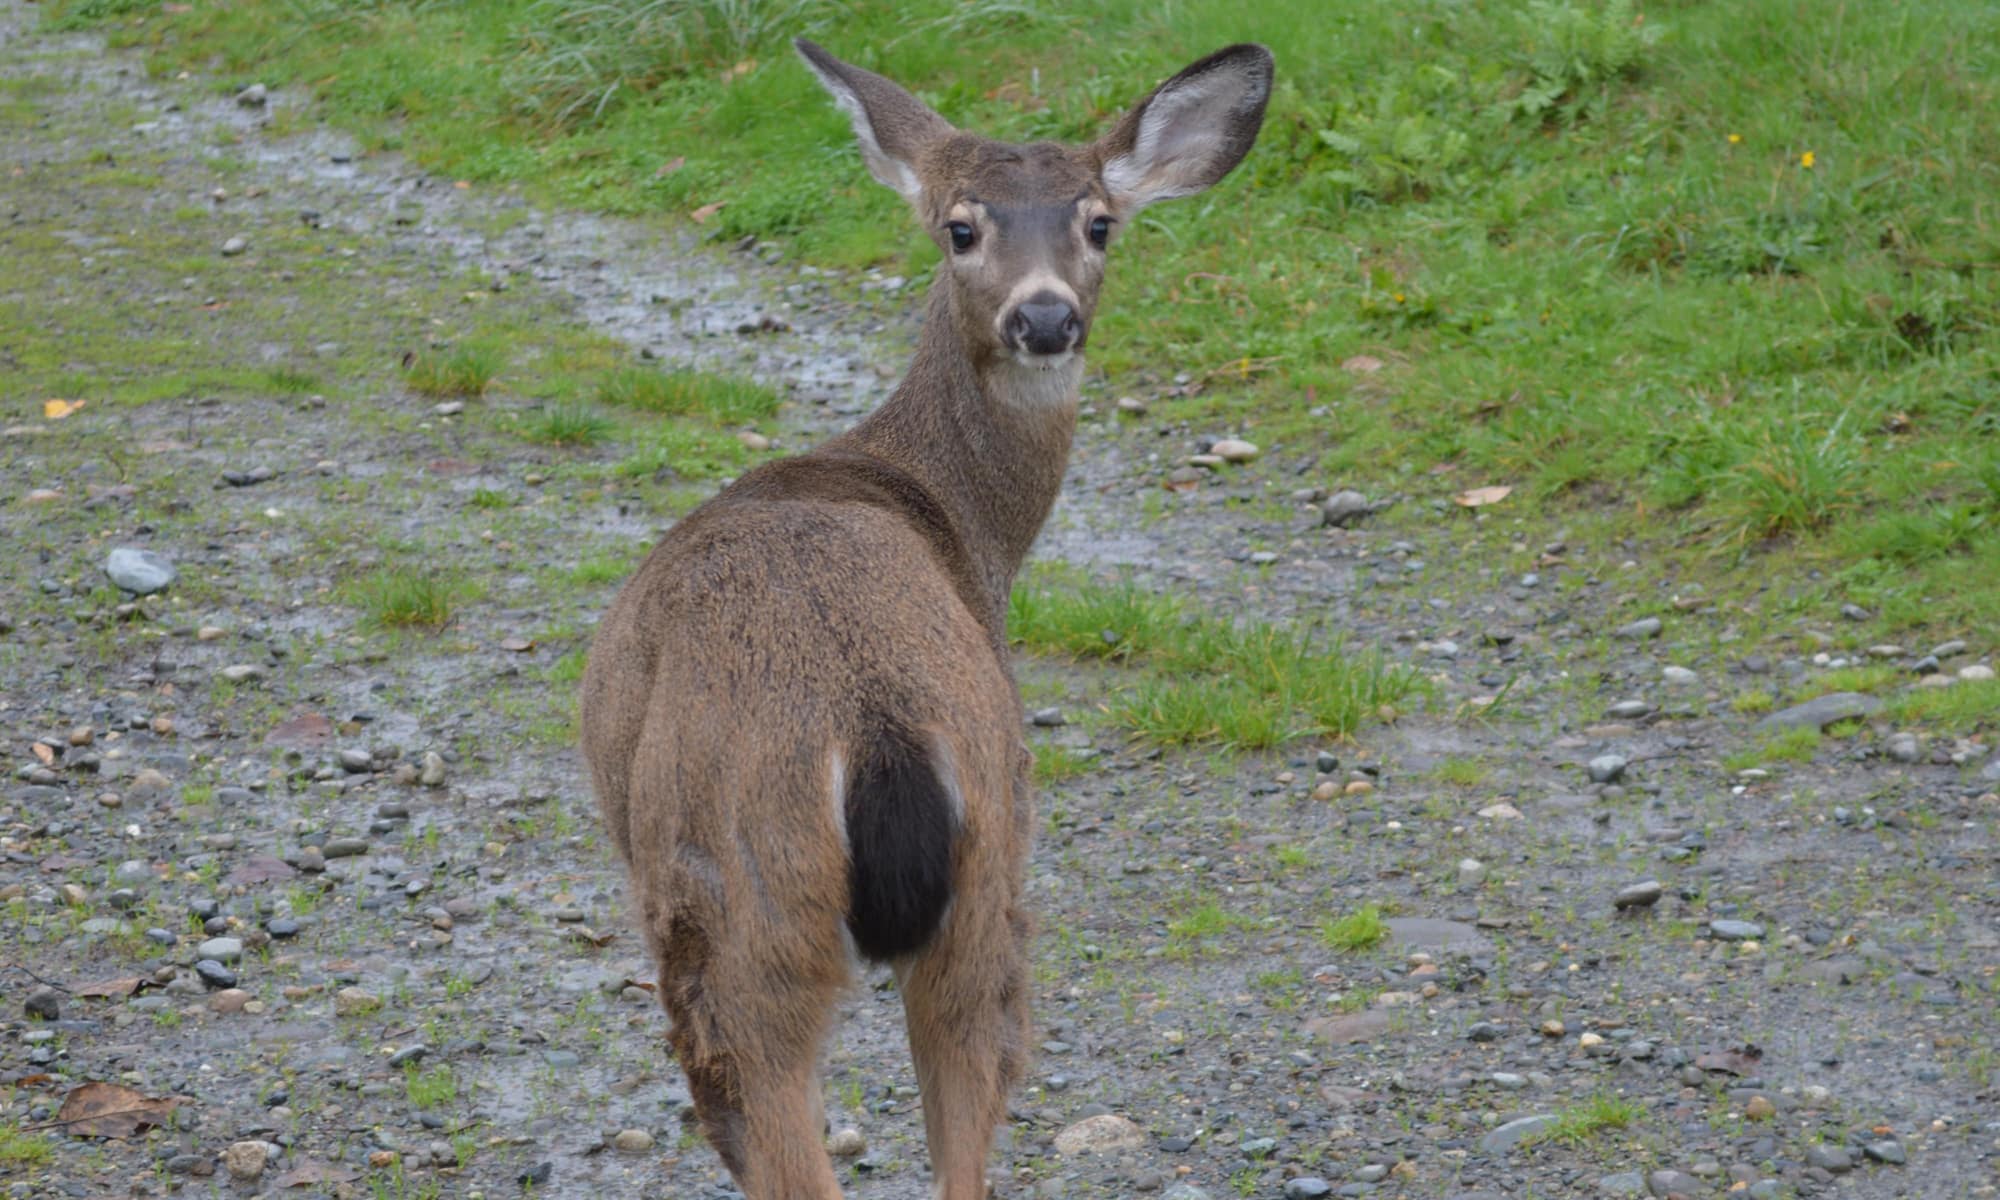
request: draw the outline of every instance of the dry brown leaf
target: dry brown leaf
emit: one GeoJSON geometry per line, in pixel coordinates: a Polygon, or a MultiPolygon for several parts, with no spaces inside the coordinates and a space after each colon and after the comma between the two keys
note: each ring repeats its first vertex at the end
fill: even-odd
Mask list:
{"type": "Polygon", "coordinates": [[[1370,374],[1380,371],[1385,365],[1383,361],[1375,357],[1363,354],[1351,356],[1340,364],[1343,370],[1356,374],[1370,374]]]}
{"type": "Polygon", "coordinates": [[[228,883],[250,885],[277,880],[292,879],[297,873],[295,869],[280,859],[270,856],[259,855],[251,857],[231,871],[226,878],[228,883]]]}
{"type": "Polygon", "coordinates": [[[84,1084],[69,1092],[53,1123],[72,1135],[121,1139],[133,1137],[146,1128],[164,1125],[180,1101],[173,1097],[149,1097],[134,1089],[113,1083],[92,1082],[84,1084]]]}
{"type": "Polygon", "coordinates": [[[32,743],[30,748],[32,755],[44,765],[52,765],[54,761],[54,752],[50,747],[42,743],[32,743]]]}
{"type": "Polygon", "coordinates": [[[49,420],[63,420],[86,405],[86,401],[78,400],[49,399],[44,401],[43,409],[44,417],[49,420]]]}
{"type": "Polygon", "coordinates": [[[697,223],[704,223],[718,212],[725,206],[727,202],[712,202],[699,207],[690,214],[692,219],[697,223]]]}
{"type": "Polygon", "coordinates": [[[1753,1044],[1719,1050],[1705,1051],[1696,1058],[1695,1065],[1703,1070],[1721,1072],[1739,1076],[1754,1074],[1759,1068],[1763,1055],[1761,1048],[1753,1044]]]}
{"type": "Polygon", "coordinates": [[[147,981],[140,977],[128,977],[80,985],[73,994],[81,998],[104,998],[129,996],[144,987],[147,981]]]}
{"type": "Polygon", "coordinates": [[[684,167],[686,160],[684,154],[673,158],[661,164],[656,170],[656,177],[663,177],[674,173],[684,167]]]}
{"type": "Polygon", "coordinates": [[[322,714],[307,712],[293,717],[274,727],[266,736],[265,744],[291,748],[306,749],[323,746],[333,739],[335,731],[332,721],[322,714]]]}
{"type": "Polygon", "coordinates": [[[280,1176],[272,1183],[277,1189],[352,1182],[360,1177],[358,1173],[348,1168],[334,1164],[308,1161],[280,1176]]]}
{"type": "Polygon", "coordinates": [[[602,948],[606,946],[617,937],[617,931],[608,931],[600,933],[585,925],[577,925],[566,928],[566,936],[571,940],[602,948]]]}
{"type": "Polygon", "coordinates": [[[1494,504],[1506,498],[1514,489],[1504,484],[1471,489],[1457,495],[1454,499],[1457,504],[1464,507],[1477,507],[1494,504]]]}

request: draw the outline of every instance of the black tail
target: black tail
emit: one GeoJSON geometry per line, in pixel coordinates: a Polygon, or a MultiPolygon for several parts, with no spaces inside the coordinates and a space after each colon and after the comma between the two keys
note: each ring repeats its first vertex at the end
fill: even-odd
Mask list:
{"type": "Polygon", "coordinates": [[[906,731],[890,725],[858,753],[845,798],[845,817],[850,849],[849,927],[860,953],[873,960],[893,959],[920,949],[936,931],[951,896],[953,844],[957,830],[950,797],[926,749],[906,731]]]}

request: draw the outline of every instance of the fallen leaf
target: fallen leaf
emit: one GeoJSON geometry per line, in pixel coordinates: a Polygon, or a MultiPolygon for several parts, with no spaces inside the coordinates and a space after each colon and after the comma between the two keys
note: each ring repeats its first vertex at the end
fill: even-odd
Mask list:
{"type": "Polygon", "coordinates": [[[1513,487],[1505,485],[1495,485],[1468,490],[1457,495],[1454,499],[1457,504],[1464,507],[1478,507],[1497,503],[1511,494],[1513,487]]]}
{"type": "Polygon", "coordinates": [[[704,223],[718,212],[725,206],[727,202],[713,202],[699,207],[690,214],[692,219],[697,223],[704,223]]]}
{"type": "Polygon", "coordinates": [[[292,717],[273,728],[265,737],[266,745],[305,749],[321,747],[333,739],[335,731],[331,720],[321,714],[309,712],[292,717]]]}
{"type": "Polygon", "coordinates": [[[462,180],[458,180],[453,183],[454,189],[461,190],[469,190],[472,186],[470,181],[462,180]]]}
{"type": "Polygon", "coordinates": [[[352,1182],[360,1177],[357,1172],[339,1165],[317,1162],[306,1162],[278,1177],[272,1184],[277,1188],[288,1188],[352,1182]]]}
{"type": "Polygon", "coordinates": [[[626,987],[635,987],[650,993],[655,992],[657,988],[656,982],[627,978],[620,984],[620,990],[626,987]]]}
{"type": "Polygon", "coordinates": [[[685,165],[686,159],[684,155],[680,155],[661,164],[656,170],[656,177],[663,177],[678,171],[685,165]]]}
{"type": "Polygon", "coordinates": [[[32,743],[30,748],[32,755],[44,765],[52,765],[55,757],[52,748],[42,743],[32,743]]]}
{"type": "Polygon", "coordinates": [[[298,873],[290,865],[275,857],[258,855],[250,857],[230,872],[226,879],[228,883],[249,885],[293,878],[298,873]]]}
{"type": "Polygon", "coordinates": [[[130,1138],[147,1128],[165,1124],[180,1101],[173,1097],[149,1097],[133,1089],[113,1083],[90,1082],[69,1092],[53,1123],[72,1135],[121,1139],[130,1138]]]}
{"type": "Polygon", "coordinates": [[[722,73],[722,81],[726,83],[747,74],[756,68],[756,59],[745,59],[734,64],[722,73]]]}
{"type": "Polygon", "coordinates": [[[515,636],[505,638],[499,643],[502,649],[513,652],[528,652],[533,650],[537,644],[532,640],[515,636]]]}
{"type": "Polygon", "coordinates": [[[39,870],[49,873],[57,873],[92,865],[92,860],[56,854],[40,861],[39,870]]]}
{"type": "Polygon", "coordinates": [[[86,402],[82,400],[73,401],[58,399],[49,399],[44,402],[43,409],[44,417],[49,420],[59,420],[64,419],[84,407],[86,402]]]}
{"type": "Polygon", "coordinates": [[[130,996],[144,986],[147,981],[140,977],[127,977],[82,985],[75,989],[74,994],[81,998],[102,998],[130,996]]]}
{"type": "Polygon", "coordinates": [[[617,937],[617,931],[608,931],[600,933],[583,924],[566,928],[566,936],[571,940],[602,948],[606,946],[617,937]]]}
{"type": "Polygon", "coordinates": [[[1371,374],[1381,370],[1385,364],[1378,358],[1368,355],[1355,355],[1343,361],[1340,365],[1342,369],[1354,374],[1371,374]]]}
{"type": "Polygon", "coordinates": [[[1753,1044],[1719,1050],[1705,1051],[1696,1058],[1695,1065],[1704,1070],[1722,1072],[1739,1076],[1749,1075],[1757,1071],[1763,1055],[1761,1048],[1753,1044]]]}

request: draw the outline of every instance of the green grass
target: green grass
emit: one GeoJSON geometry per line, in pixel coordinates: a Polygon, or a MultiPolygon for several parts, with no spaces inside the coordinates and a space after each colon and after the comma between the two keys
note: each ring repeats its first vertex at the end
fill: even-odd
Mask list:
{"type": "Polygon", "coordinates": [[[449,1103],[457,1098],[457,1082],[448,1065],[423,1070],[413,1065],[405,1069],[404,1078],[407,1096],[413,1107],[420,1109],[435,1108],[449,1103]]]}
{"type": "Polygon", "coordinates": [[[44,1164],[52,1158],[53,1150],[46,1138],[23,1132],[16,1123],[0,1123],[0,1163],[26,1167],[44,1164]]]}
{"type": "Polygon", "coordinates": [[[521,425],[521,432],[528,440],[545,445],[578,447],[594,445],[617,430],[616,423],[581,402],[565,401],[545,405],[521,425]]]}
{"type": "Polygon", "coordinates": [[[765,420],[775,415],[781,398],[770,388],[744,378],[691,371],[667,371],[641,366],[628,366],[606,376],[597,388],[597,400],[604,405],[667,415],[703,417],[717,424],[743,424],[765,420]]]}
{"type": "Polygon", "coordinates": [[[1225,909],[1216,901],[1207,899],[1191,902],[1184,899],[1176,905],[1177,913],[1167,924],[1166,954],[1175,960],[1186,961],[1210,951],[1220,949],[1226,940],[1253,927],[1253,921],[1225,909]]]}
{"type": "Polygon", "coordinates": [[[1724,768],[1733,772],[1777,763],[1811,761],[1824,738],[1819,729],[1809,727],[1788,730],[1768,738],[1755,747],[1730,754],[1723,759],[1724,768]]]}
{"type": "Polygon", "coordinates": [[[1372,948],[1388,937],[1389,929],[1377,905],[1370,904],[1344,916],[1327,918],[1319,924],[1318,935],[1321,943],[1330,949],[1351,952],[1372,948]]]}
{"type": "Polygon", "coordinates": [[[1475,787],[1485,782],[1491,775],[1491,770],[1485,763],[1473,758],[1460,758],[1454,757],[1441,762],[1429,773],[1437,781],[1457,787],[1475,787]]]}
{"type": "Polygon", "coordinates": [[[1645,1115],[1644,1107],[1634,1101],[1607,1093],[1599,1092],[1578,1103],[1566,1106],[1558,1111],[1556,1121],[1533,1138],[1533,1142],[1557,1142],[1571,1146],[1578,1146],[1605,1132],[1628,1130],[1645,1115]]]}
{"type": "Polygon", "coordinates": [[[2000,728],[2000,680],[1960,681],[1948,687],[1919,687],[1909,689],[1890,698],[1885,706],[1885,716],[1898,724],[1918,726],[1943,732],[1968,733],[1978,730],[2000,728]]]}
{"type": "Polygon", "coordinates": [[[1044,788],[1079,777],[1091,769],[1091,757],[1070,748],[1043,741],[1033,746],[1033,779],[1037,785],[1044,788]]]}
{"type": "Polygon", "coordinates": [[[1340,638],[1320,636],[1313,628],[1261,622],[1238,623],[1198,614],[1173,597],[1147,593],[1133,583],[1095,584],[1058,569],[1042,568],[1014,588],[1009,605],[1009,638],[1028,649],[1083,659],[1108,659],[1142,668],[1142,673],[1116,693],[1109,705],[1113,721],[1145,738],[1164,745],[1211,744],[1257,750],[1307,736],[1345,736],[1368,722],[1394,716],[1394,707],[1423,690],[1423,680],[1412,671],[1391,665],[1378,654],[1349,654],[1340,638]]]}
{"type": "Polygon", "coordinates": [[[404,371],[408,387],[421,394],[436,397],[476,397],[485,394],[494,379],[507,366],[507,355],[498,347],[482,341],[456,346],[444,351],[424,352],[412,358],[404,371]]]}
{"type": "Polygon", "coordinates": [[[408,628],[441,629],[450,624],[467,589],[456,577],[417,567],[395,566],[382,568],[346,587],[346,601],[361,609],[368,623],[385,628],[408,628]]]}
{"type": "MultiPolygon", "coordinates": [[[[41,6],[52,23],[101,23],[154,51],[154,67],[311,93],[331,121],[473,187],[518,186],[534,202],[676,218],[720,203],[700,232],[726,241],[751,236],[817,263],[928,275],[937,253],[894,196],[865,177],[846,122],[782,44],[798,32],[908,84],[956,124],[1008,139],[1088,137],[1196,53],[1253,38],[1278,47],[1279,80],[1260,145],[1233,177],[1207,196],[1149,210],[1115,251],[1091,355],[1108,392],[1142,392],[1172,368],[1210,381],[1198,393],[1155,401],[1148,425],[1232,428],[1313,468],[1311,476],[1438,501],[1471,482],[1516,485],[1500,514],[1531,542],[1591,511],[1609,540],[1640,539],[1658,571],[1703,580],[1719,605],[1757,600],[1768,585],[1802,609],[1860,603],[1885,627],[1962,631],[1999,624],[2000,460],[2000,228],[1989,199],[2000,186],[2000,99],[1988,63],[2000,26],[1994,5],[1857,5],[1805,21],[1791,0],[1638,5],[1625,0],[1417,0],[1028,4],[869,0],[470,0],[456,4],[199,4],[184,12],[117,0],[59,0],[41,6]],[[1356,352],[1391,364],[1371,377],[1338,368],[1356,352]]],[[[603,404],[677,403],[670,389],[601,364],[603,404]]],[[[43,379],[64,361],[66,339],[47,337],[26,364],[43,379]]],[[[134,347],[140,358],[185,358],[188,347],[134,347]]]]}

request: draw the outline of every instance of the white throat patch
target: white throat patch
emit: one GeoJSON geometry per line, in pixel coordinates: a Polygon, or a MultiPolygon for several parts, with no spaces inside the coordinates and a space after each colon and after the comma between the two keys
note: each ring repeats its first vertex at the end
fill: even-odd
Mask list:
{"type": "Polygon", "coordinates": [[[994,400],[1012,407],[1038,411],[1073,408],[1077,405],[1084,362],[1080,354],[1069,350],[1045,363],[1037,360],[1043,357],[1017,352],[986,375],[985,383],[994,400]]]}

